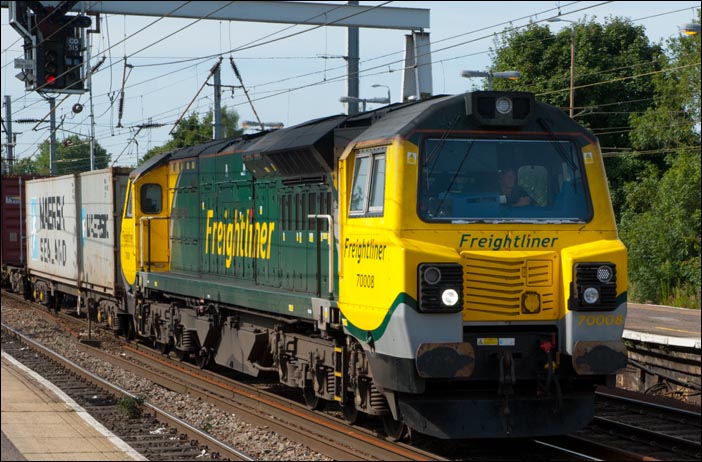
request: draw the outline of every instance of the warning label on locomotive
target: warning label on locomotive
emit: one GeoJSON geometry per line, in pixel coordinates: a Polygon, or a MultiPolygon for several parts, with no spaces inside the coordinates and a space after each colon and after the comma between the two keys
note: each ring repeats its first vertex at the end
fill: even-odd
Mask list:
{"type": "Polygon", "coordinates": [[[477,346],[515,346],[515,338],[496,338],[492,337],[490,338],[477,338],[477,346]]]}

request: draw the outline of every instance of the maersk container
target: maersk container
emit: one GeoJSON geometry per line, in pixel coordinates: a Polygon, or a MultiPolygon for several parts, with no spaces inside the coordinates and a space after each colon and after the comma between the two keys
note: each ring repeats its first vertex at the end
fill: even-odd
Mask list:
{"type": "Polygon", "coordinates": [[[28,268],[30,277],[50,281],[57,290],[78,295],[82,290],[115,295],[122,287],[118,248],[122,209],[130,170],[122,168],[110,168],[102,170],[67,175],[26,182],[26,215],[28,268]]]}

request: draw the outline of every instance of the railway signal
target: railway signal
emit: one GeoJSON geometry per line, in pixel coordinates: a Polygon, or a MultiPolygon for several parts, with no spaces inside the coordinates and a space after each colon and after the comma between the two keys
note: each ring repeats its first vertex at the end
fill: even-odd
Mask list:
{"type": "Polygon", "coordinates": [[[35,69],[36,75],[34,90],[41,92],[80,93],[86,91],[83,77],[83,44],[81,36],[80,26],[73,26],[69,24],[65,26],[52,35],[37,43],[35,54],[35,69]]]}

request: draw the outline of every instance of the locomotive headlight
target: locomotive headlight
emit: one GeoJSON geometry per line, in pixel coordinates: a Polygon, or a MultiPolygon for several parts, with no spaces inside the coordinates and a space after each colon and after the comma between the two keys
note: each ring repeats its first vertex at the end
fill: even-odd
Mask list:
{"type": "Polygon", "coordinates": [[[462,310],[463,270],[461,264],[449,263],[420,263],[417,268],[418,296],[418,308],[420,312],[429,313],[454,313],[462,310]]]}
{"type": "Polygon", "coordinates": [[[506,97],[501,97],[496,100],[495,106],[497,111],[501,114],[509,114],[512,110],[512,100],[506,97]]]}
{"type": "Polygon", "coordinates": [[[459,300],[459,296],[456,290],[452,289],[447,289],[442,292],[441,297],[443,304],[448,307],[452,307],[456,305],[459,300]]]}
{"type": "Polygon", "coordinates": [[[585,302],[589,304],[593,304],[597,302],[599,299],[599,290],[593,287],[589,287],[584,290],[583,294],[583,298],[585,302]]]}

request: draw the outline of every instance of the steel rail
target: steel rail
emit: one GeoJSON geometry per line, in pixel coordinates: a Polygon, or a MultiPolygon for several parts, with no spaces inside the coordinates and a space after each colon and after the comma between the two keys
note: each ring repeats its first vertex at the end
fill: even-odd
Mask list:
{"type": "MultiPolygon", "coordinates": [[[[81,366],[53,351],[3,323],[2,328],[28,345],[33,349],[50,358],[78,376],[83,378],[109,393],[117,396],[138,399],[135,395],[117,385],[108,382],[87,370],[81,366]]],[[[222,455],[233,460],[246,460],[250,461],[254,459],[246,454],[218,440],[163,410],[149,403],[143,403],[155,416],[159,420],[175,428],[182,433],[186,434],[189,438],[209,443],[222,455]]]]}

